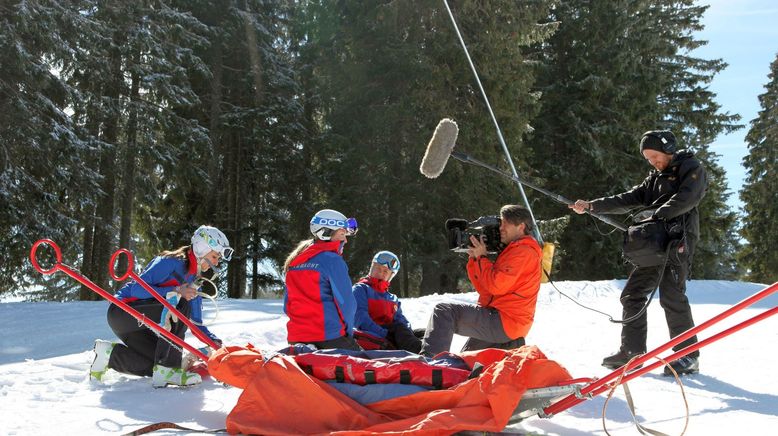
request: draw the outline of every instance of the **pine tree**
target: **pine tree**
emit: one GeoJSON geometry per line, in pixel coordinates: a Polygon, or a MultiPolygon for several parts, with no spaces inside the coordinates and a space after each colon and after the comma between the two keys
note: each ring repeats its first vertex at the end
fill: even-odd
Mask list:
{"type": "Polygon", "coordinates": [[[778,57],[771,64],[765,92],[759,96],[761,110],[757,118],[751,121],[751,127],[746,137],[750,153],[743,159],[743,164],[748,171],[744,186],[739,195],[744,203],[741,233],[748,243],[743,246],[739,257],[746,272],[746,279],[762,283],[774,283],[778,277],[778,256],[772,245],[778,238],[778,183],[775,176],[778,166],[778,111],[778,57]]]}
{"type": "MultiPolygon", "coordinates": [[[[657,0],[600,2],[578,1],[561,2],[553,9],[551,20],[561,22],[559,30],[547,43],[537,47],[538,60],[543,64],[539,91],[543,93],[541,114],[533,121],[535,132],[532,141],[535,173],[549,189],[571,198],[590,199],[625,191],[641,181],[649,170],[638,151],[638,141],[643,131],[664,128],[674,130],[682,147],[691,147],[707,167],[712,186],[701,207],[703,238],[698,254],[707,276],[731,273],[732,238],[734,214],[726,210],[723,173],[707,147],[717,134],[735,128],[737,117],[720,113],[713,94],[704,87],[725,64],[719,60],[708,61],[691,57],[688,52],[703,43],[693,38],[692,32],[700,29],[699,19],[706,8],[694,6],[692,1],[671,2],[657,0]],[[720,269],[711,267],[715,257],[720,269]],[[712,222],[726,226],[718,229],[712,222]]],[[[627,269],[620,257],[621,233],[587,217],[573,218],[562,239],[560,277],[597,279],[624,275],[627,269]]],[[[560,206],[544,200],[539,207],[541,215],[566,213],[560,206]]]]}
{"type": "Polygon", "coordinates": [[[66,111],[78,98],[78,93],[59,73],[79,49],[78,40],[81,34],[95,31],[96,25],[78,11],[94,6],[92,1],[75,1],[64,5],[59,2],[34,0],[12,4],[6,1],[0,4],[0,124],[0,213],[0,244],[4,249],[3,260],[0,264],[0,292],[19,291],[33,283],[41,285],[31,299],[73,299],[74,284],[55,276],[49,280],[33,270],[28,260],[30,247],[38,238],[51,238],[63,249],[63,262],[73,265],[76,260],[79,232],[77,225],[78,210],[87,203],[83,194],[96,190],[99,175],[85,164],[92,149],[66,111]]]}
{"type": "MultiPolygon", "coordinates": [[[[194,54],[204,62],[205,69],[192,69],[187,71],[200,104],[180,112],[207,127],[205,147],[187,151],[187,168],[164,164],[159,182],[168,195],[165,201],[157,205],[156,216],[148,227],[172,239],[185,240],[186,234],[200,224],[216,225],[226,233],[235,252],[224,287],[226,295],[237,298],[244,296],[247,285],[247,260],[258,266],[259,258],[280,264],[291,244],[287,230],[289,213],[300,201],[295,180],[300,172],[299,144],[304,138],[304,128],[301,123],[302,108],[298,102],[299,86],[287,48],[289,38],[286,22],[290,5],[286,2],[265,2],[261,1],[231,2],[228,8],[221,7],[221,2],[206,1],[190,2],[176,2],[176,7],[186,10],[207,27],[204,43],[193,47],[194,54]]],[[[260,274],[254,269],[252,290],[278,283],[270,274],[260,274]]]]}
{"type": "MultiPolygon", "coordinates": [[[[394,288],[402,295],[458,290],[464,271],[459,258],[447,251],[444,223],[447,218],[496,214],[502,204],[519,202],[516,187],[478,169],[468,169],[451,162],[441,178],[431,181],[418,174],[418,166],[425,146],[440,118],[453,117],[460,125],[459,143],[476,157],[486,161],[504,163],[504,157],[493,128],[445,10],[439,2],[417,2],[395,1],[375,3],[355,2],[306,2],[309,25],[305,60],[313,66],[312,92],[321,102],[319,130],[320,139],[315,149],[308,148],[317,191],[309,195],[316,207],[332,207],[357,218],[362,229],[348,244],[346,254],[353,276],[366,273],[371,256],[379,249],[389,249],[400,255],[403,268],[394,288]]],[[[481,73],[511,150],[521,165],[526,151],[520,144],[537,98],[529,93],[533,71],[522,54],[522,47],[548,36],[550,29],[536,24],[548,11],[546,2],[465,2],[452,5],[481,73]]]]}

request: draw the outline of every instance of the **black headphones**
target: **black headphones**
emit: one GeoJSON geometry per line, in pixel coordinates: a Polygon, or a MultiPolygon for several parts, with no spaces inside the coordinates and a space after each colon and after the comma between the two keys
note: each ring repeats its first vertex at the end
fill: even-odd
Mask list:
{"type": "Polygon", "coordinates": [[[654,131],[648,131],[643,134],[643,138],[648,136],[656,138],[661,142],[662,151],[667,154],[672,154],[676,152],[677,147],[675,135],[671,131],[667,130],[656,130],[654,131]]]}

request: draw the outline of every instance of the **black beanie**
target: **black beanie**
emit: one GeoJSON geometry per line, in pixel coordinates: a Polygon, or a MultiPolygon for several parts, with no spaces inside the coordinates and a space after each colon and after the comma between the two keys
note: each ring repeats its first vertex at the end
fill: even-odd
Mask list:
{"type": "Polygon", "coordinates": [[[669,154],[674,154],[676,147],[676,139],[673,133],[668,130],[658,130],[654,131],[649,131],[644,133],[640,142],[640,152],[642,153],[644,150],[649,149],[669,154]]]}

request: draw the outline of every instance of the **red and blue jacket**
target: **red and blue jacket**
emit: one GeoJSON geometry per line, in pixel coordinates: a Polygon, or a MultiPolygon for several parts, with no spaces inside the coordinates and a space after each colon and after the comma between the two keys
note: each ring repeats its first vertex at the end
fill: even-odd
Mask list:
{"type": "Polygon", "coordinates": [[[410,324],[402,313],[399,300],[395,295],[388,291],[389,282],[373,277],[365,277],[355,284],[352,289],[357,305],[355,324],[357,329],[385,338],[388,330],[383,326],[388,326],[396,323],[405,325],[411,330],[410,324]]]}
{"type": "Polygon", "coordinates": [[[288,343],[305,342],[320,342],[353,335],[354,319],[356,304],[351,289],[351,282],[346,264],[342,257],[342,241],[316,241],[303,251],[291,262],[285,278],[286,290],[284,301],[284,310],[289,318],[287,325],[288,343]]]}
{"type": "MultiPolygon", "coordinates": [[[[186,260],[173,257],[157,256],[148,264],[140,276],[149,285],[160,295],[165,299],[168,292],[173,291],[180,285],[193,283],[197,277],[197,262],[193,252],[189,249],[186,260]]],[[[128,304],[134,301],[155,298],[145,289],[134,280],[129,282],[117,291],[114,297],[128,304]]],[[[201,331],[215,342],[219,343],[222,341],[203,324],[202,317],[202,297],[198,296],[189,301],[191,309],[190,319],[196,324],[201,331]]]]}

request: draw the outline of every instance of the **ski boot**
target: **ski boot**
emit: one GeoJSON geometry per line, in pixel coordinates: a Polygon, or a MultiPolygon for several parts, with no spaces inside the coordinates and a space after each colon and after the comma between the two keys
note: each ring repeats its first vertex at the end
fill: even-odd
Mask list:
{"type": "MultiPolygon", "coordinates": [[[[630,360],[636,356],[645,353],[643,352],[632,352],[621,349],[619,351],[612,355],[605,357],[602,362],[602,366],[614,370],[619,368],[627,364],[630,360]]],[[[643,365],[638,365],[630,369],[630,371],[641,368],[643,365]]]]}
{"type": "Polygon", "coordinates": [[[98,339],[95,343],[94,347],[95,357],[90,367],[90,379],[95,379],[101,382],[103,377],[109,368],[108,365],[111,353],[115,345],[115,343],[98,339]]]}
{"type": "Polygon", "coordinates": [[[153,367],[152,386],[156,388],[164,387],[168,385],[183,386],[191,386],[199,384],[203,381],[199,374],[183,370],[182,368],[172,368],[157,364],[153,367]]]}
{"type": "Polygon", "coordinates": [[[678,375],[699,373],[699,363],[697,357],[692,357],[687,355],[676,360],[672,362],[670,362],[669,366],[665,366],[663,373],[666,376],[674,376],[673,371],[669,368],[671,367],[678,375]]]}

